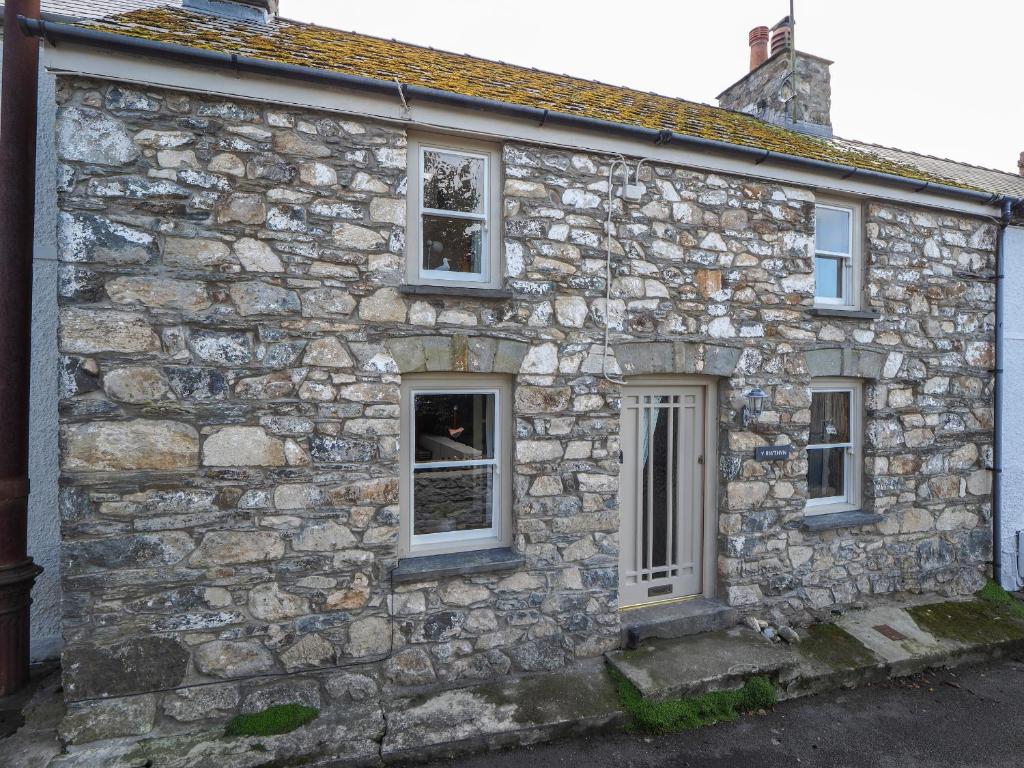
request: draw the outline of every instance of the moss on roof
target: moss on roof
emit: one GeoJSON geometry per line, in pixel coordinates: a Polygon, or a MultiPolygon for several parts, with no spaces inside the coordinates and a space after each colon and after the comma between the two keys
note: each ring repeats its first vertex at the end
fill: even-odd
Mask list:
{"type": "Polygon", "coordinates": [[[834,144],[826,140],[784,129],[742,113],[632,89],[315,25],[276,19],[266,25],[221,18],[172,7],[133,11],[82,24],[86,28],[128,36],[382,80],[432,88],[477,97],[659,130],[666,129],[684,134],[944,184],[965,185],[906,164],[834,144]]]}

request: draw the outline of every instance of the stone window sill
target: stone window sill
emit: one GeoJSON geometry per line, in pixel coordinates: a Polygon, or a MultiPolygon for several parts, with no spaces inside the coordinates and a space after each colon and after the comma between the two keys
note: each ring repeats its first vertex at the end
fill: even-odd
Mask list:
{"type": "Polygon", "coordinates": [[[427,581],[450,576],[513,570],[525,564],[525,558],[510,548],[495,548],[482,550],[403,558],[392,572],[391,576],[394,583],[403,583],[417,581],[427,581]]]}
{"type": "Polygon", "coordinates": [[[461,286],[442,286],[405,284],[398,287],[400,293],[410,295],[443,296],[470,297],[501,300],[511,299],[513,295],[512,291],[505,289],[483,288],[476,288],[461,286]]]}
{"type": "Polygon", "coordinates": [[[880,522],[884,519],[882,515],[860,510],[854,510],[805,516],[801,524],[801,529],[809,531],[822,531],[846,528],[853,528],[880,522]]]}
{"type": "Polygon", "coordinates": [[[877,319],[881,316],[880,312],[873,310],[861,310],[840,308],[820,307],[815,307],[809,310],[810,314],[814,316],[853,319],[877,319]]]}

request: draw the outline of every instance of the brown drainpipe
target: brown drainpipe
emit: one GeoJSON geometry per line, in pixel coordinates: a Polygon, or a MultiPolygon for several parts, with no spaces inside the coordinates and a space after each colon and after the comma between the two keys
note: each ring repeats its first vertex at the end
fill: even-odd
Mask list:
{"type": "Polygon", "coordinates": [[[28,682],[31,589],[40,570],[27,555],[27,541],[30,343],[34,222],[35,164],[39,42],[23,34],[16,17],[39,18],[40,0],[5,0],[4,29],[0,107],[0,311],[0,435],[0,697],[16,692],[28,682]]]}

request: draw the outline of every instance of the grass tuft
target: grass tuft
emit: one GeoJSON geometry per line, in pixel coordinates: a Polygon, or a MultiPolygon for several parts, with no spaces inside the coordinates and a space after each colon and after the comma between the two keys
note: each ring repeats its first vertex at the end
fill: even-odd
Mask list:
{"type": "Polygon", "coordinates": [[[742,688],[737,690],[713,692],[696,697],[658,702],[644,699],[637,688],[616,669],[608,668],[615,683],[621,703],[633,718],[631,729],[636,731],[659,734],[691,729],[716,723],[735,720],[740,713],[773,707],[776,701],[776,693],[773,685],[766,677],[755,677],[748,680],[742,688]]]}
{"type": "Polygon", "coordinates": [[[225,736],[230,737],[257,736],[271,736],[289,733],[316,719],[320,713],[318,709],[296,704],[274,705],[258,713],[237,715],[225,727],[225,736]]]}
{"type": "Polygon", "coordinates": [[[1018,618],[1024,619],[1024,602],[1015,598],[997,583],[990,579],[983,588],[976,593],[976,597],[984,601],[1000,608],[1018,618]]]}

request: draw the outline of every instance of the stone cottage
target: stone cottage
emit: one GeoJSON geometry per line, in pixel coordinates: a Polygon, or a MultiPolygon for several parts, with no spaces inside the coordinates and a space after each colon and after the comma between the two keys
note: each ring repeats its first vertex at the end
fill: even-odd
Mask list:
{"type": "Polygon", "coordinates": [[[98,739],[200,733],[237,712],[288,699],[365,709],[368,741],[379,723],[376,692],[556,670],[639,638],[727,625],[747,612],[799,624],[833,608],[906,592],[973,593],[991,571],[996,272],[1003,211],[1024,195],[1022,178],[833,137],[827,60],[791,51],[788,26],[751,33],[753,71],[724,92],[715,107],[280,19],[269,0],[188,0],[84,21],[25,21],[45,42],[56,102],[60,507],[65,738],[73,745],[98,739]]]}

